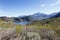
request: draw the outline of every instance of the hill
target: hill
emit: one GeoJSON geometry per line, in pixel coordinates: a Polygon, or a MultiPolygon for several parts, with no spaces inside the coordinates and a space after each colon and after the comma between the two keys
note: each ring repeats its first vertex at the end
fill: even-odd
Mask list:
{"type": "Polygon", "coordinates": [[[37,21],[32,22],[29,24],[27,24],[27,26],[38,29],[41,29],[46,28],[55,30],[58,34],[60,37],[60,17],[58,18],[54,18],[48,19],[37,21]]]}
{"type": "Polygon", "coordinates": [[[18,25],[19,24],[14,24],[14,22],[12,20],[8,21],[8,22],[0,19],[0,34],[1,38],[0,39],[3,40],[60,40],[60,18],[53,18],[51,19],[47,19],[38,21],[34,21],[29,24],[28,24],[24,26],[18,25]]]}

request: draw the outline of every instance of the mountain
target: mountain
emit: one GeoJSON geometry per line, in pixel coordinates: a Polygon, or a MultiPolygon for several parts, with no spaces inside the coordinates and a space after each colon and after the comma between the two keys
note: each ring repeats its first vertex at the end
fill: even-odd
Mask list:
{"type": "Polygon", "coordinates": [[[6,22],[10,21],[14,21],[15,20],[11,17],[2,16],[1,18],[0,16],[0,20],[2,20],[6,22]]]}
{"type": "Polygon", "coordinates": [[[49,18],[50,17],[46,14],[40,13],[36,13],[30,16],[35,20],[41,20],[49,18]]]}
{"type": "Polygon", "coordinates": [[[24,22],[22,21],[27,22],[25,21],[30,22],[40,20],[47,19],[52,17],[56,15],[58,13],[53,13],[49,15],[38,12],[39,13],[36,13],[32,15],[25,16],[21,16],[17,17],[14,19],[16,23],[17,21],[20,22],[24,22]]]}
{"type": "MultiPolygon", "coordinates": [[[[60,17],[58,18],[53,18],[41,20],[31,22],[30,24],[26,24],[30,26],[31,25],[35,26],[33,25],[35,25],[39,27],[39,26],[42,27],[50,27],[48,28],[52,27],[51,28],[57,27],[56,28],[60,27],[60,17]]],[[[60,30],[60,29],[59,28],[59,30],[60,30]]]]}
{"type": "Polygon", "coordinates": [[[52,18],[56,18],[60,17],[60,12],[57,13],[57,14],[51,17],[52,18]]]}
{"type": "Polygon", "coordinates": [[[14,19],[15,20],[22,22],[22,21],[26,22],[24,21],[32,22],[30,21],[41,20],[49,18],[48,17],[48,15],[41,13],[35,13],[35,14],[27,16],[21,16],[20,18],[20,16],[14,19]]]}
{"type": "Polygon", "coordinates": [[[49,15],[38,12],[39,13],[36,13],[32,15],[25,16],[13,17],[9,17],[3,16],[5,17],[0,17],[1,20],[7,21],[11,20],[15,22],[24,22],[22,23],[27,22],[29,22],[41,20],[52,18],[55,18],[60,17],[60,12],[56,13],[53,13],[49,15]]]}
{"type": "Polygon", "coordinates": [[[51,14],[47,15],[50,17],[51,17],[55,16],[57,13],[53,13],[51,14]]]}
{"type": "Polygon", "coordinates": [[[27,16],[23,16],[21,17],[17,17],[13,20],[20,22],[21,22],[25,21],[23,22],[27,21],[30,22],[32,18],[33,17],[27,16]]]}

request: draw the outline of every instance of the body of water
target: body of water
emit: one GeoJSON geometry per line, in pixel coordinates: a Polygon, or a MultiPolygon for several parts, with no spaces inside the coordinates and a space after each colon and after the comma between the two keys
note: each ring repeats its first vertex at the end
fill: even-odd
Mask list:
{"type": "Polygon", "coordinates": [[[30,22],[15,22],[15,24],[25,25],[29,23],[30,22]]]}

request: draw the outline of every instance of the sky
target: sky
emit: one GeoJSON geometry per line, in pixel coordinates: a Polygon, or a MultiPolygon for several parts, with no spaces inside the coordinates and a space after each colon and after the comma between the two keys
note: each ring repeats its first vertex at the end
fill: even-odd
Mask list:
{"type": "Polygon", "coordinates": [[[60,0],[0,0],[0,16],[6,16],[13,17],[25,15],[31,15],[38,12],[46,14],[50,14],[55,12],[59,12],[60,10],[60,0]]]}

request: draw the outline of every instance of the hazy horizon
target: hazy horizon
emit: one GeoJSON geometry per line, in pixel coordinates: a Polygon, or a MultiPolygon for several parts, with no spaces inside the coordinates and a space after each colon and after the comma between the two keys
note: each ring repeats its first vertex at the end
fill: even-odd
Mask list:
{"type": "Polygon", "coordinates": [[[46,14],[51,14],[52,13],[59,12],[60,10],[60,0],[0,0],[0,16],[3,16],[14,17],[26,15],[31,15],[38,12],[46,14]]]}

